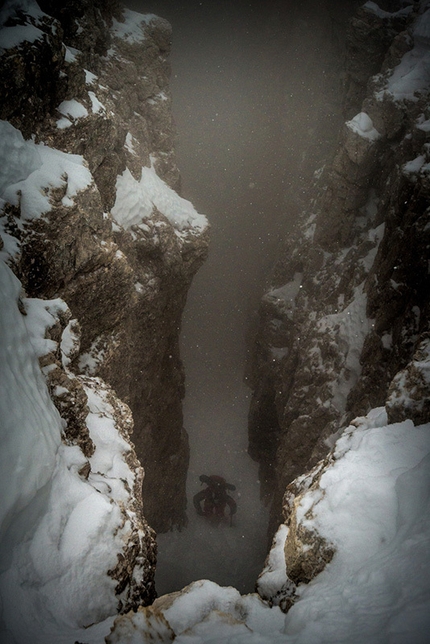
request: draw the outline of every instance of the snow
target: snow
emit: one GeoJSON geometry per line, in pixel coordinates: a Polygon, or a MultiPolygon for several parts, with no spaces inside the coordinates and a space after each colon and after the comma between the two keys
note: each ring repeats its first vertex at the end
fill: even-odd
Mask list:
{"type": "Polygon", "coordinates": [[[99,100],[95,94],[94,92],[90,91],[88,93],[91,101],[92,107],[92,112],[95,113],[101,113],[106,111],[105,107],[104,106],[99,100]]]}
{"type": "Polygon", "coordinates": [[[65,62],[70,64],[75,62],[77,61],[77,57],[81,52],[77,49],[74,48],[70,46],[66,46],[65,57],[65,62]]]}
{"type": "Polygon", "coordinates": [[[197,213],[190,201],[182,198],[161,179],[156,173],[154,166],[149,167],[143,167],[140,182],[135,179],[128,168],[117,178],[116,187],[116,200],[111,212],[116,222],[126,229],[139,224],[152,216],[154,206],[167,218],[177,231],[181,232],[186,229],[193,228],[200,231],[205,229],[208,224],[206,217],[197,213]]]}
{"type": "Polygon", "coordinates": [[[362,258],[359,260],[360,266],[361,265],[365,268],[366,272],[369,272],[374,263],[379,246],[383,238],[385,230],[385,223],[383,223],[376,227],[377,228],[372,228],[367,231],[368,240],[375,244],[373,248],[362,258]]]}
{"type": "Polygon", "coordinates": [[[430,132],[430,119],[426,119],[423,113],[417,120],[417,126],[416,124],[417,129],[419,129],[425,132],[430,132]]]}
{"type": "Polygon", "coordinates": [[[400,63],[394,69],[388,79],[384,89],[376,93],[376,97],[381,101],[387,92],[395,100],[403,100],[418,101],[416,94],[427,93],[430,82],[430,8],[419,17],[415,23],[413,31],[414,47],[404,55],[400,63]]]}
{"type": "MultiPolygon", "coordinates": [[[[297,599],[285,617],[276,606],[271,608],[254,594],[242,596],[233,588],[223,588],[207,580],[196,581],[179,593],[159,598],[153,605],[158,624],[173,630],[177,644],[219,644],[226,642],[237,644],[319,644],[336,642],[352,644],[427,643],[430,620],[430,424],[416,427],[409,421],[388,425],[385,410],[380,408],[357,420],[343,432],[334,449],[334,461],[322,472],[319,488],[308,491],[302,501],[302,511],[298,517],[307,528],[316,531],[336,548],[333,559],[313,581],[296,587],[297,599]]],[[[286,579],[283,549],[288,530],[282,524],[260,581],[269,594],[284,584],[286,579]]],[[[115,629],[108,639],[109,644],[149,641],[154,633],[150,620],[132,616],[121,618],[117,635],[115,629]]]]}
{"type": "Polygon", "coordinates": [[[24,319],[24,323],[26,326],[29,338],[36,356],[41,357],[51,352],[55,352],[57,348],[57,343],[49,339],[45,339],[45,332],[54,325],[57,319],[57,314],[61,311],[66,311],[67,307],[63,301],[59,299],[53,300],[43,300],[34,298],[25,298],[23,302],[27,315],[24,319]]]}
{"type": "Polygon", "coordinates": [[[125,147],[131,154],[136,155],[136,153],[134,149],[133,142],[134,137],[133,136],[129,131],[126,136],[125,143],[125,147]]]}
{"type": "Polygon", "coordinates": [[[20,211],[21,220],[29,220],[40,217],[51,209],[48,188],[58,188],[66,186],[65,198],[72,200],[78,192],[88,187],[92,182],[91,175],[82,156],[78,155],[68,154],[41,144],[36,144],[32,141],[24,141],[22,134],[7,122],[0,121],[0,196],[14,206],[20,206],[20,211]]]}
{"type": "MultiPolygon", "coordinates": [[[[37,358],[57,349],[57,343],[44,337],[46,331],[68,307],[60,300],[21,299],[27,314],[20,313],[21,284],[2,259],[18,251],[18,245],[0,224],[6,248],[1,252],[0,363],[2,387],[0,391],[1,442],[0,469],[2,479],[0,549],[1,639],[9,644],[45,643],[70,644],[76,641],[102,644],[117,608],[116,583],[105,572],[114,565],[130,527],[121,511],[135,479],[126,462],[131,446],[118,431],[108,392],[99,379],[85,379],[89,410],[86,422],[96,452],[87,460],[78,447],[61,443],[63,423],[50,398],[37,358]],[[87,479],[78,473],[89,461],[91,469],[87,479]]],[[[333,561],[308,585],[298,587],[298,600],[286,617],[276,606],[271,608],[256,595],[241,596],[235,588],[223,588],[208,580],[198,581],[158,607],[174,631],[178,643],[222,642],[319,644],[323,642],[381,643],[427,642],[430,625],[430,425],[414,427],[410,420],[388,426],[385,412],[380,408],[355,421],[335,444],[334,462],[321,478],[320,490],[309,492],[300,505],[299,520],[337,546],[333,561]]],[[[21,208],[21,220],[37,218],[50,210],[49,187],[65,187],[67,204],[93,180],[82,158],[27,141],[11,125],[0,120],[0,196],[21,208]]],[[[142,169],[141,181],[136,181],[127,169],[117,182],[118,196],[112,213],[118,223],[127,229],[151,217],[154,205],[180,232],[188,228],[205,229],[208,221],[161,180],[153,167],[142,169]]],[[[352,302],[340,313],[325,317],[318,323],[321,331],[334,334],[345,355],[344,374],[348,373],[333,396],[340,410],[360,368],[358,359],[370,322],[365,317],[365,294],[358,288],[352,302]]],[[[416,46],[407,54],[388,80],[387,89],[395,98],[415,100],[414,92],[428,89],[430,62],[426,47],[430,36],[430,10],[421,16],[414,31],[416,46]]],[[[284,553],[287,528],[281,524],[258,586],[269,596],[288,582],[284,553]]],[[[113,33],[131,44],[144,41],[142,26],[153,18],[125,9],[125,23],[114,21],[113,33]]],[[[26,40],[32,42],[44,36],[38,28],[30,24],[0,31],[0,47],[12,47],[26,40]]],[[[76,100],[62,102],[58,127],[70,127],[72,120],[89,115],[85,107],[76,100]]],[[[361,112],[347,124],[356,134],[373,141],[380,136],[367,114],[361,112]]],[[[270,294],[293,308],[302,277],[296,273],[292,281],[270,294]]],[[[78,340],[71,321],[64,331],[60,346],[64,367],[68,366],[78,340]]],[[[426,157],[421,155],[404,166],[405,173],[422,171],[426,157]]],[[[22,0],[19,4],[37,18],[43,15],[34,2],[22,0]]],[[[137,615],[133,617],[139,629],[159,627],[137,615]]],[[[379,227],[369,231],[369,239],[377,244],[384,231],[379,227]]],[[[91,91],[92,112],[103,112],[104,107],[91,91]]],[[[85,357],[91,369],[104,357],[101,349],[96,357],[85,357]]],[[[143,641],[133,626],[130,640],[120,637],[119,642],[143,641]]],[[[419,363],[427,383],[430,379],[427,359],[419,363]]],[[[368,269],[374,259],[375,248],[362,261],[368,269]]],[[[369,2],[365,6],[385,18],[375,3],[369,2]]],[[[65,60],[73,63],[76,53],[68,49],[65,60]]],[[[390,334],[381,338],[386,349],[392,342],[390,334]]],[[[55,395],[65,395],[68,389],[56,386],[55,395]]],[[[0,22],[12,5],[8,2],[0,15],[0,22]]],[[[427,120],[416,126],[427,132],[427,120]]],[[[125,146],[133,152],[131,134],[125,146]]]]}
{"type": "Polygon", "coordinates": [[[265,299],[275,303],[291,319],[292,319],[295,306],[295,300],[300,290],[303,276],[303,273],[296,272],[292,281],[291,281],[279,288],[271,290],[265,294],[265,299]]]}
{"type": "Polygon", "coordinates": [[[0,309],[0,329],[1,333],[0,354],[1,382],[0,399],[1,435],[0,468],[2,480],[2,493],[0,497],[0,510],[1,536],[6,532],[15,513],[27,506],[50,480],[55,464],[57,450],[60,443],[61,427],[61,420],[49,397],[28,332],[24,318],[18,309],[17,302],[21,292],[21,284],[4,262],[0,260],[0,287],[2,305],[0,309]]]}
{"type": "Polygon", "coordinates": [[[430,8],[429,8],[420,16],[419,16],[414,25],[413,33],[415,41],[421,43],[426,44],[428,47],[430,44],[430,8]]]}
{"type": "Polygon", "coordinates": [[[85,69],[85,80],[86,84],[91,85],[97,82],[98,78],[96,75],[88,70],[85,69]]]}
{"type": "Polygon", "coordinates": [[[373,142],[381,138],[381,135],[376,129],[373,125],[373,122],[369,116],[364,112],[360,112],[351,120],[346,122],[346,126],[351,130],[363,138],[373,142]]]}
{"type": "Polygon", "coordinates": [[[78,326],[77,320],[72,319],[65,328],[62,335],[60,346],[62,358],[62,364],[64,369],[67,369],[71,361],[78,351],[79,349],[80,339],[77,332],[78,326]]]}
{"type": "Polygon", "coordinates": [[[258,579],[257,585],[259,594],[264,598],[269,598],[274,597],[273,604],[278,605],[280,601],[276,601],[276,595],[280,596],[280,591],[286,586],[288,578],[286,571],[285,557],[284,553],[285,543],[288,533],[287,525],[281,524],[278,529],[273,541],[273,544],[268,557],[264,568],[258,579]]]}
{"type": "MultiPolygon", "coordinates": [[[[360,357],[364,341],[371,327],[371,322],[366,316],[366,306],[367,298],[362,285],[355,289],[354,298],[343,311],[322,317],[317,323],[318,329],[323,333],[327,333],[330,338],[334,338],[336,343],[344,357],[343,366],[336,376],[336,380],[333,385],[333,405],[342,413],[345,409],[347,396],[357,380],[361,372],[360,357]]],[[[375,249],[372,249],[370,259],[374,257],[375,249]]],[[[371,263],[363,261],[366,265],[371,263]]]]}
{"type": "Polygon", "coordinates": [[[77,119],[82,118],[88,116],[88,110],[80,102],[75,99],[71,99],[62,102],[57,108],[58,111],[65,116],[73,119],[77,119]]]}
{"type": "Polygon", "coordinates": [[[43,38],[45,34],[37,27],[38,21],[46,15],[33,0],[8,0],[4,5],[0,11],[0,49],[9,49],[20,45],[24,42],[32,43],[43,38]],[[25,23],[12,26],[4,26],[8,20],[18,18],[19,22],[22,22],[22,14],[28,14],[24,17],[25,23]]]}
{"type": "MultiPolygon", "coordinates": [[[[96,379],[86,379],[89,413],[86,421],[95,449],[94,455],[87,459],[77,446],[62,444],[61,437],[63,423],[49,396],[37,357],[57,348],[57,343],[44,338],[46,329],[56,323],[55,315],[68,309],[62,300],[23,299],[26,316],[17,308],[22,286],[5,263],[0,261],[0,282],[2,305],[0,309],[0,358],[2,386],[0,391],[1,441],[0,465],[2,489],[0,504],[1,533],[0,591],[2,610],[1,641],[24,644],[30,640],[35,644],[51,642],[72,644],[75,640],[101,643],[109,628],[110,621],[95,630],[95,640],[88,629],[82,635],[80,629],[115,615],[118,599],[114,592],[117,582],[106,574],[114,565],[130,530],[130,523],[124,520],[121,508],[129,499],[135,476],[125,461],[132,446],[119,434],[106,387],[96,379]],[[88,460],[91,467],[87,480],[78,473],[88,460]]],[[[60,346],[65,357],[74,349],[75,340],[70,324],[60,346]]],[[[57,386],[56,392],[59,396],[68,390],[57,386]]]]}
{"type": "Polygon", "coordinates": [[[148,25],[156,16],[153,14],[141,14],[126,8],[123,13],[124,22],[120,22],[113,18],[113,25],[111,30],[114,36],[124,40],[130,44],[135,44],[143,42],[145,39],[143,25],[148,25]]]}
{"type": "Polygon", "coordinates": [[[407,15],[413,11],[413,6],[408,6],[403,8],[395,12],[389,12],[382,9],[375,2],[369,1],[362,6],[366,9],[381,18],[384,19],[390,18],[401,15],[407,15]]]}
{"type": "Polygon", "coordinates": [[[30,24],[25,25],[21,25],[13,27],[3,27],[0,32],[0,49],[9,49],[18,46],[24,42],[33,43],[38,40],[42,40],[44,33],[38,28],[30,24]]]}
{"type": "Polygon", "coordinates": [[[307,523],[338,548],[334,558],[324,571],[307,586],[298,587],[300,598],[286,617],[286,640],[306,644],[334,641],[351,642],[425,642],[430,624],[429,550],[430,544],[430,509],[429,505],[430,463],[430,425],[416,427],[409,421],[387,426],[384,410],[376,410],[366,418],[360,419],[344,433],[337,443],[335,453],[337,460],[322,476],[320,486],[323,493],[312,507],[314,519],[307,523]]]}
{"type": "Polygon", "coordinates": [[[408,175],[412,175],[417,174],[424,175],[430,172],[430,162],[426,162],[428,157],[428,147],[426,144],[425,146],[427,154],[419,155],[415,158],[403,165],[402,169],[404,174],[408,175]]]}
{"type": "Polygon", "coordinates": [[[35,145],[25,141],[21,133],[6,121],[0,121],[0,196],[2,196],[6,187],[11,184],[25,179],[42,166],[42,161],[35,145]]]}

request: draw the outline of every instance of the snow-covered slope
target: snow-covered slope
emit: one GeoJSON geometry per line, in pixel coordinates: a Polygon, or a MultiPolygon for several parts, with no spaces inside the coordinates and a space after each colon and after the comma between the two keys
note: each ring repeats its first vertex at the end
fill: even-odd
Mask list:
{"type": "Polygon", "coordinates": [[[407,643],[425,644],[428,640],[430,619],[430,424],[414,427],[411,421],[388,425],[385,409],[379,408],[354,421],[344,432],[329,457],[308,474],[296,480],[286,494],[290,525],[281,524],[265,569],[258,580],[258,595],[241,596],[234,588],[221,588],[209,581],[196,582],[179,593],[160,598],[151,607],[117,618],[112,634],[106,640],[111,644],[136,644],[152,637],[160,642],[194,643],[317,644],[337,642],[344,644],[407,643]],[[279,606],[288,611],[285,616],[279,606]]]}
{"type": "Polygon", "coordinates": [[[67,364],[73,345],[69,341],[68,324],[57,342],[46,337],[46,332],[59,322],[59,316],[72,317],[62,300],[24,299],[21,284],[4,261],[5,251],[1,260],[1,356],[2,386],[0,398],[1,421],[1,563],[0,588],[2,607],[2,641],[23,642],[72,641],[78,631],[115,613],[119,603],[129,607],[135,594],[144,597],[154,572],[154,540],[141,515],[140,494],[142,470],[133,454],[133,447],[128,438],[133,425],[130,410],[118,401],[111,389],[97,378],[78,378],[60,367],[59,360],[67,364]],[[69,436],[65,413],[61,417],[49,394],[48,383],[58,408],[67,402],[71,386],[86,399],[80,434],[85,434],[85,445],[69,436]],[[126,561],[131,568],[125,579],[121,561],[126,561]]]}

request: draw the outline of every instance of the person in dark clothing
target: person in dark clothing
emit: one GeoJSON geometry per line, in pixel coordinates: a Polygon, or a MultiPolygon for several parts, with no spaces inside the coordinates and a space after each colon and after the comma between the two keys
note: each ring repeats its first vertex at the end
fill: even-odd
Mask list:
{"type": "Polygon", "coordinates": [[[199,478],[201,482],[207,485],[206,489],[199,492],[193,497],[193,503],[198,515],[204,516],[215,523],[220,523],[225,516],[225,509],[228,504],[230,512],[230,525],[232,525],[232,518],[237,510],[237,505],[233,498],[227,494],[227,490],[232,491],[236,489],[234,485],[227,483],[223,477],[215,475],[207,476],[202,474],[199,478]]]}

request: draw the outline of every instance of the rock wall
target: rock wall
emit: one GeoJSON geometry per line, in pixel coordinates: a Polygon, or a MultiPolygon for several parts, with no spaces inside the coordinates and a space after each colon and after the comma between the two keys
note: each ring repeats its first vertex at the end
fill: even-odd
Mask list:
{"type": "Polygon", "coordinates": [[[255,343],[252,379],[254,391],[250,414],[250,454],[260,462],[265,494],[273,493],[273,528],[278,523],[284,491],[291,481],[315,465],[330,449],[340,428],[356,417],[386,403],[391,421],[410,417],[417,422],[428,422],[426,366],[429,325],[429,175],[428,171],[429,97],[427,78],[429,62],[428,10],[425,2],[391,4],[383,8],[368,1],[357,13],[348,28],[345,100],[345,120],[340,141],[331,161],[315,173],[314,185],[309,188],[310,205],[297,223],[296,231],[286,243],[260,307],[260,325],[255,343]],[[407,397],[402,389],[405,379],[411,379],[407,397]]]}
{"type": "MultiPolygon", "coordinates": [[[[23,183],[10,188],[2,206],[2,232],[18,240],[19,250],[10,263],[29,297],[63,299],[80,326],[80,348],[69,367],[74,374],[102,378],[133,411],[135,450],[145,470],[144,497],[145,516],[156,530],[163,531],[186,523],[185,483],[188,460],[187,436],[182,424],[181,402],[184,392],[184,378],[178,345],[182,311],[191,280],[207,254],[207,221],[175,193],[181,183],[174,155],[174,132],[168,83],[171,28],[167,22],[153,15],[143,16],[122,8],[118,2],[75,0],[64,5],[45,0],[38,3],[7,3],[2,11],[0,74],[3,90],[0,117],[11,124],[40,151],[42,145],[67,154],[67,160],[83,159],[90,178],[75,190],[83,171],[65,162],[54,183],[48,166],[43,166],[45,206],[36,215],[31,206],[36,197],[25,167],[19,175],[23,183]]],[[[80,425],[76,418],[68,424],[80,425]]]]}

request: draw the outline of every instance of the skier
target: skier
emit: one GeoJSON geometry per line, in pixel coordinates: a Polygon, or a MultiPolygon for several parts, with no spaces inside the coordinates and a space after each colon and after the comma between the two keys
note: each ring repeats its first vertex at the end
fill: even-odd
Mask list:
{"type": "Polygon", "coordinates": [[[225,516],[224,512],[227,504],[229,506],[230,512],[230,525],[232,525],[232,518],[237,509],[236,503],[232,497],[227,494],[227,490],[232,491],[236,489],[234,485],[227,483],[223,477],[215,475],[207,476],[202,474],[199,478],[201,482],[207,485],[207,488],[197,493],[193,498],[194,507],[199,515],[204,516],[218,525],[225,516]]]}

